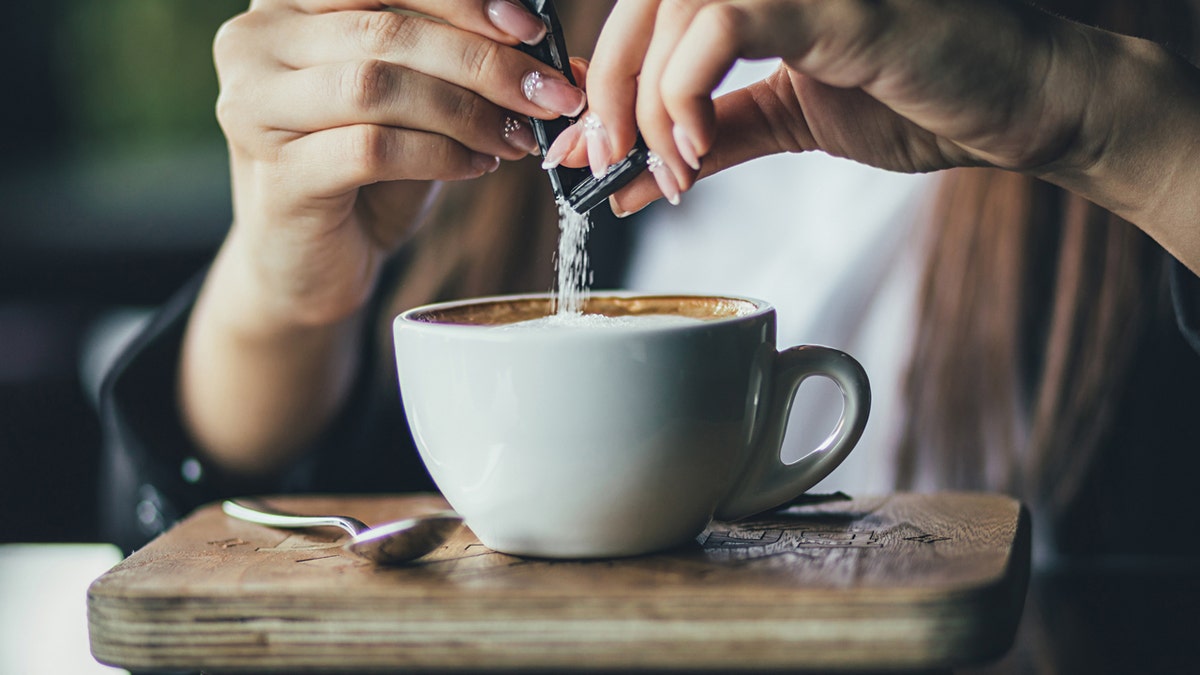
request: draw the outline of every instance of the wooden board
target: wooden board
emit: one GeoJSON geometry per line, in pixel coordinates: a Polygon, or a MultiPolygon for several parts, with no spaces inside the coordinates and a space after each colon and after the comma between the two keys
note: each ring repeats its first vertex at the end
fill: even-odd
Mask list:
{"type": "MultiPolygon", "coordinates": [[[[419,563],[393,568],[373,566],[342,551],[340,530],[282,531],[233,520],[213,504],[198,511],[97,580],[88,591],[88,613],[92,650],[99,661],[132,669],[174,669],[349,672],[394,669],[677,669],[721,671],[779,669],[917,669],[950,667],[988,661],[1010,647],[1024,600],[1029,566],[1029,525],[1026,510],[1008,497],[981,494],[897,495],[800,507],[751,522],[713,524],[692,545],[658,555],[601,561],[551,561],[513,557],[486,550],[467,530],[419,563]]],[[[295,512],[346,514],[374,524],[445,507],[437,496],[369,498],[292,497],[267,500],[295,512]]]]}

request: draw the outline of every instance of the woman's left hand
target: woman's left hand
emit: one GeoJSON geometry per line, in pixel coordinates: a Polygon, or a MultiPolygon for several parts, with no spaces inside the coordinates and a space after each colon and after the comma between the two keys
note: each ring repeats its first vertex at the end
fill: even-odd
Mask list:
{"type": "Polygon", "coordinates": [[[989,0],[874,2],[863,0],[620,0],[605,26],[587,74],[591,121],[571,128],[546,157],[570,165],[590,164],[597,173],[629,151],[639,130],[663,164],[650,176],[643,176],[612,198],[615,212],[632,212],[664,194],[673,202],[700,177],[753,158],[779,152],[822,151],[889,170],[923,172],[957,166],[992,166],[1044,176],[1068,186],[1102,160],[1130,99],[1162,93],[1151,89],[1157,82],[1130,83],[1130,63],[1166,62],[1166,53],[1151,44],[1076,24],[1018,3],[989,0]],[[779,69],[763,81],[713,100],[712,93],[737,59],[782,58],[779,69]]]}

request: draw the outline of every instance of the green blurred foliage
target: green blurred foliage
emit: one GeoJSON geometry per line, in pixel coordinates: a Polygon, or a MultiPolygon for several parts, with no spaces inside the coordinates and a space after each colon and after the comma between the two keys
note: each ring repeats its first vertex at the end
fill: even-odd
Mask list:
{"type": "Polygon", "coordinates": [[[55,60],[71,145],[84,152],[128,153],[161,152],[184,146],[221,143],[221,135],[213,112],[218,89],[211,54],[212,37],[223,21],[247,8],[248,0],[71,0],[62,4],[55,60]]]}

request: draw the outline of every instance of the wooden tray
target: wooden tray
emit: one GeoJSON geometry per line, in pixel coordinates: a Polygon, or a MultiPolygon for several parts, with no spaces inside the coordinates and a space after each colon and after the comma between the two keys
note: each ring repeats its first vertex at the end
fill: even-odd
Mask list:
{"type": "MultiPolygon", "coordinates": [[[[1022,608],[1029,570],[1029,524],[1026,510],[1008,497],[980,494],[894,495],[795,508],[754,522],[714,523],[692,545],[663,554],[628,559],[570,562],[518,558],[486,550],[468,530],[416,564],[392,568],[371,566],[341,550],[339,530],[282,531],[233,520],[212,505],[201,509],[95,581],[87,594],[92,654],[102,662],[131,669],[172,669],[357,672],[392,669],[682,669],[695,670],[840,669],[844,670],[945,668],[984,662],[999,656],[1011,645],[1022,608]]],[[[357,498],[317,497],[267,498],[280,507],[299,512],[346,514],[373,524],[445,507],[438,497],[424,495],[357,498]]]]}

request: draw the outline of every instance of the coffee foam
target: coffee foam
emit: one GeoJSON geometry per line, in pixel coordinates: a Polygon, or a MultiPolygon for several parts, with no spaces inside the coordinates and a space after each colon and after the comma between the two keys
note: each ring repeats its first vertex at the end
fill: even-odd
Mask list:
{"type": "MultiPolygon", "coordinates": [[[[758,308],[754,303],[736,298],[664,295],[660,296],[593,296],[587,299],[582,309],[582,317],[599,315],[599,319],[583,319],[593,321],[625,317],[655,315],[696,320],[714,320],[749,315],[758,308]]],[[[490,300],[429,310],[412,315],[412,320],[429,323],[493,326],[512,324],[556,316],[554,306],[548,298],[528,297],[490,300]]]]}
{"type": "Polygon", "coordinates": [[[496,326],[496,330],[547,330],[600,329],[658,328],[702,323],[706,319],[672,314],[650,314],[611,316],[602,314],[569,314],[561,312],[539,318],[496,326]]]}

